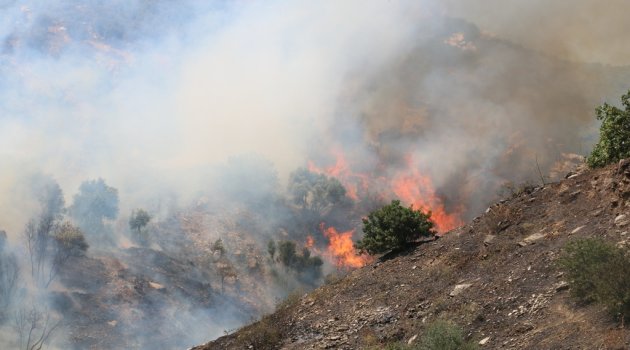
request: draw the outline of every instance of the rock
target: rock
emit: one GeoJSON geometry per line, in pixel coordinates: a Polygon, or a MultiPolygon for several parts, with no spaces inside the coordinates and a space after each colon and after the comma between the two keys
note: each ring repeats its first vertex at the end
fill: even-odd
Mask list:
{"type": "Polygon", "coordinates": [[[579,176],[579,174],[575,174],[568,176],[567,179],[573,179],[579,176]]]}
{"type": "Polygon", "coordinates": [[[484,338],[478,342],[478,344],[483,346],[484,345],[490,340],[490,337],[485,337],[487,338],[484,338]]]}
{"type": "Polygon", "coordinates": [[[628,215],[622,214],[616,217],[614,221],[615,225],[619,227],[624,227],[629,225],[630,221],[627,216],[628,215]]]}
{"type": "Polygon", "coordinates": [[[149,282],[149,286],[154,289],[159,290],[161,290],[165,288],[164,286],[158,283],[153,282],[149,282]]]}
{"type": "Polygon", "coordinates": [[[576,228],[572,231],[571,232],[570,234],[573,234],[577,233],[582,230],[585,226],[583,225],[584,226],[580,226],[576,228]]]}
{"type": "Polygon", "coordinates": [[[414,343],[418,336],[418,334],[416,334],[412,336],[407,342],[408,345],[412,345],[414,343]]]}
{"type": "Polygon", "coordinates": [[[556,292],[564,291],[569,289],[569,284],[565,281],[559,281],[554,287],[556,292]]]}
{"type": "Polygon", "coordinates": [[[493,235],[487,235],[484,240],[483,242],[486,246],[491,244],[495,238],[495,236],[493,235]]]}
{"type": "Polygon", "coordinates": [[[472,286],[472,284],[458,284],[460,285],[456,285],[453,290],[449,293],[449,296],[454,297],[462,293],[463,291],[472,286]]]}
{"type": "Polygon", "coordinates": [[[527,237],[522,241],[517,244],[522,247],[523,247],[527,245],[533,244],[537,241],[541,239],[546,237],[546,235],[542,233],[539,232],[531,235],[527,237]]]}

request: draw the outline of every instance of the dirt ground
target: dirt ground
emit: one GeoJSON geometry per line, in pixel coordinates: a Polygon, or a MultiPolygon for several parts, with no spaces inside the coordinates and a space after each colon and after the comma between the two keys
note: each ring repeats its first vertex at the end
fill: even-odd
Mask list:
{"type": "Polygon", "coordinates": [[[194,349],[339,349],[377,349],[394,341],[406,342],[416,335],[421,336],[427,324],[436,319],[450,320],[460,326],[469,340],[476,342],[484,340],[484,349],[630,349],[630,330],[621,328],[612,316],[596,305],[578,305],[570,296],[566,280],[556,263],[566,243],[573,239],[584,237],[595,237],[614,242],[625,243],[628,238],[628,221],[619,219],[622,214],[630,215],[630,166],[623,162],[598,170],[579,169],[560,182],[533,188],[523,188],[511,197],[492,206],[482,216],[434,241],[423,243],[393,256],[384,256],[338,280],[329,283],[308,294],[297,296],[282,304],[277,312],[252,325],[194,349]]]}

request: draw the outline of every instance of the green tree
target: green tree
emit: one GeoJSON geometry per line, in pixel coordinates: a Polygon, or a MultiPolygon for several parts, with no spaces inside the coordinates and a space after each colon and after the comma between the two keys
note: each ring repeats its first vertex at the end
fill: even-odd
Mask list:
{"type": "Polygon", "coordinates": [[[290,267],[294,265],[296,260],[296,246],[295,242],[291,241],[278,241],[278,253],[280,262],[286,267],[290,267]]]}
{"type": "Polygon", "coordinates": [[[89,233],[93,231],[102,232],[104,228],[104,219],[108,219],[112,220],[116,218],[119,210],[118,205],[118,190],[107,185],[103,179],[99,178],[98,180],[92,180],[83,182],[79,189],[79,193],[74,196],[72,205],[70,208],[70,214],[84,231],[89,233]]]}
{"type": "Polygon", "coordinates": [[[133,210],[130,218],[129,223],[130,228],[140,234],[141,230],[149,223],[152,218],[145,210],[141,209],[133,210]]]}
{"type": "Polygon", "coordinates": [[[415,210],[411,207],[407,208],[402,206],[399,200],[393,200],[390,204],[385,206],[370,213],[367,218],[363,218],[363,229],[364,235],[363,239],[357,242],[356,246],[359,251],[371,254],[383,253],[390,250],[404,247],[407,244],[422,237],[430,237],[435,235],[433,228],[434,224],[430,219],[431,212],[425,213],[419,210],[415,210]]]}
{"type": "Polygon", "coordinates": [[[212,244],[211,248],[211,252],[212,251],[214,255],[214,253],[218,253],[220,257],[223,257],[225,255],[226,251],[222,239],[218,239],[212,244]]]}
{"type": "Polygon", "coordinates": [[[47,279],[45,285],[47,288],[71,257],[79,257],[84,256],[89,246],[86,241],[83,232],[77,227],[68,222],[64,222],[56,227],[52,237],[51,253],[47,279]]]}
{"type": "Polygon", "coordinates": [[[309,209],[320,213],[331,206],[342,203],[345,199],[346,191],[342,184],[337,179],[321,174],[316,174],[304,168],[301,168],[291,173],[289,180],[289,191],[293,198],[294,203],[300,206],[304,209],[309,209]]]}
{"type": "Polygon", "coordinates": [[[605,103],[596,109],[597,120],[601,120],[600,133],[600,138],[598,142],[587,159],[588,165],[592,167],[601,167],[624,158],[630,157],[630,90],[620,99],[625,110],[605,103]]]}

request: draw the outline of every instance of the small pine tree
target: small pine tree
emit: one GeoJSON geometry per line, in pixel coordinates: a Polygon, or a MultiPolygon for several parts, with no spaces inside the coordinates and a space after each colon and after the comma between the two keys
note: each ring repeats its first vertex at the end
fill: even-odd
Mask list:
{"type": "Polygon", "coordinates": [[[419,210],[415,210],[411,207],[407,208],[402,206],[398,200],[393,200],[390,204],[385,206],[370,213],[367,218],[363,218],[363,229],[364,235],[363,239],[357,242],[356,246],[359,251],[371,254],[383,253],[393,249],[402,248],[407,244],[421,237],[430,237],[435,235],[433,228],[434,224],[430,219],[430,212],[424,213],[419,210]]]}
{"type": "Polygon", "coordinates": [[[596,109],[597,119],[602,121],[600,128],[600,138],[598,142],[587,159],[587,162],[590,167],[602,167],[608,164],[619,161],[621,159],[630,157],[630,91],[621,97],[624,110],[606,103],[596,109]]]}

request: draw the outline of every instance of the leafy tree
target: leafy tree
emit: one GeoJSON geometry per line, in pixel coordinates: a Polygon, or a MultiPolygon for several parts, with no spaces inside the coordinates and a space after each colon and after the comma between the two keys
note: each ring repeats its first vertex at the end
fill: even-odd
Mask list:
{"type": "Polygon", "coordinates": [[[630,276],[627,272],[627,268],[630,264],[630,253],[626,247],[619,247],[601,240],[592,238],[590,239],[582,239],[570,242],[566,245],[564,254],[559,261],[560,266],[566,271],[571,288],[572,295],[582,302],[596,302],[602,304],[613,313],[621,316],[622,320],[630,315],[630,276]]]}
{"type": "Polygon", "coordinates": [[[357,242],[356,246],[359,251],[371,254],[383,253],[390,250],[404,247],[407,244],[424,236],[429,238],[435,234],[433,230],[434,223],[430,220],[430,212],[424,213],[419,210],[415,210],[411,207],[407,208],[402,206],[398,200],[393,200],[390,204],[385,206],[370,213],[367,218],[363,218],[363,229],[364,235],[363,239],[357,242]]]}
{"type": "Polygon", "coordinates": [[[304,273],[310,277],[319,278],[321,275],[321,267],[323,264],[323,260],[318,256],[311,256],[311,253],[309,249],[305,247],[302,250],[301,255],[297,255],[296,243],[292,241],[278,241],[278,256],[279,260],[284,266],[293,270],[299,273],[304,273]]]}
{"type": "Polygon", "coordinates": [[[84,256],[89,246],[86,241],[83,232],[77,227],[68,222],[64,222],[57,227],[54,232],[51,250],[52,248],[51,258],[46,286],[48,286],[71,257],[77,257],[84,256]]]}
{"type": "Polygon", "coordinates": [[[295,242],[291,241],[278,241],[278,256],[280,261],[284,266],[289,267],[293,266],[296,260],[296,246],[295,242]]]}
{"type": "Polygon", "coordinates": [[[41,209],[41,214],[44,216],[49,216],[56,220],[61,218],[62,215],[65,211],[65,201],[62,190],[57,182],[50,176],[40,174],[33,177],[31,181],[32,188],[39,202],[41,209]]]}
{"type": "Polygon", "coordinates": [[[145,210],[141,209],[137,209],[133,211],[129,220],[129,224],[130,228],[140,234],[141,230],[149,223],[152,218],[145,210]]]}
{"type": "Polygon", "coordinates": [[[211,251],[214,253],[218,253],[220,257],[224,256],[226,252],[226,250],[223,244],[222,239],[218,239],[212,244],[211,249],[211,251]]]}
{"type": "Polygon", "coordinates": [[[300,206],[304,209],[310,209],[321,213],[326,209],[336,204],[342,203],[345,199],[346,191],[342,184],[337,179],[321,174],[316,174],[304,168],[300,168],[291,174],[289,180],[289,190],[293,198],[294,203],[300,206]]]}
{"type": "Polygon", "coordinates": [[[601,167],[627,157],[630,157],[630,91],[621,97],[621,101],[625,110],[605,103],[596,109],[596,113],[597,119],[602,121],[600,128],[600,139],[587,159],[588,165],[592,167],[601,167]]]}
{"type": "Polygon", "coordinates": [[[104,219],[108,219],[112,220],[116,218],[119,210],[118,205],[119,202],[117,189],[107,185],[103,179],[84,181],[79,188],[79,193],[74,196],[72,205],[70,208],[70,214],[84,231],[89,232],[93,231],[102,232],[104,228],[104,219]]]}

